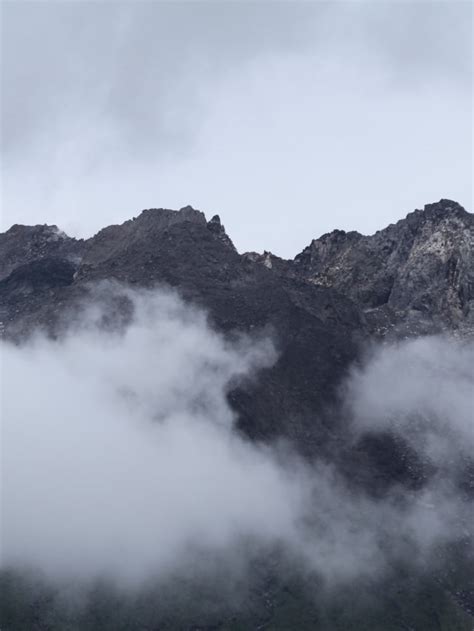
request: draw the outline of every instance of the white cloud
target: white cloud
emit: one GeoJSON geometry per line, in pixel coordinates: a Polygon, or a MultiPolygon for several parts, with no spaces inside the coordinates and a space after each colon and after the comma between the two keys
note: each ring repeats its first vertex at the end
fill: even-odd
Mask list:
{"type": "MultiPolygon", "coordinates": [[[[457,498],[449,479],[412,494],[400,489],[385,499],[375,500],[349,489],[334,468],[320,463],[309,467],[287,448],[253,445],[234,431],[235,418],[226,400],[226,391],[239,380],[247,379],[276,358],[269,339],[240,337],[231,342],[209,328],[204,315],[167,291],[134,291],[105,284],[92,293],[95,301],[76,313],[75,323],[64,337],[55,341],[37,335],[20,347],[2,342],[2,564],[19,567],[30,566],[44,570],[50,577],[78,576],[82,580],[107,573],[127,585],[154,576],[164,577],[184,566],[198,568],[199,551],[222,555],[231,566],[245,566],[245,555],[238,546],[246,540],[254,550],[277,546],[290,558],[332,583],[379,572],[384,569],[387,555],[405,554],[407,545],[412,557],[428,558],[433,546],[459,534],[465,526],[467,507],[457,498]],[[118,296],[125,313],[132,306],[133,318],[127,326],[111,327],[106,304],[118,296]]],[[[411,349],[401,357],[399,351],[381,351],[362,373],[355,375],[349,388],[356,416],[366,414],[370,427],[383,427],[385,408],[378,393],[387,392],[388,379],[392,387],[386,401],[390,409],[415,409],[427,396],[427,388],[439,385],[439,375],[453,374],[451,395],[439,397],[441,407],[454,396],[457,381],[467,370],[467,378],[473,378],[467,354],[453,354],[423,376],[425,394],[413,392],[410,399],[394,387],[394,373],[410,382],[411,349]]],[[[422,341],[413,354],[423,365],[428,358],[422,341]]]]}

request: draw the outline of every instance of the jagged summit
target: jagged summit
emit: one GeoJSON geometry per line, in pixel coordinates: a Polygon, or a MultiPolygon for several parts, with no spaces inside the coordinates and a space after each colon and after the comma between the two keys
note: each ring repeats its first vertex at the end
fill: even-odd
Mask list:
{"type": "Polygon", "coordinates": [[[388,227],[376,232],[382,232],[396,226],[401,226],[406,225],[412,230],[417,230],[428,224],[432,226],[438,225],[443,223],[446,224],[452,222],[472,225],[474,221],[474,214],[468,212],[465,208],[455,201],[447,199],[443,199],[434,203],[427,204],[421,209],[417,209],[407,214],[405,218],[400,220],[394,224],[389,225],[388,227]]]}
{"type": "Polygon", "coordinates": [[[14,224],[10,229],[0,235],[0,279],[5,278],[19,266],[30,262],[48,257],[56,257],[65,258],[77,261],[82,251],[84,241],[69,237],[55,225],[46,224],[30,226],[14,224]]]}
{"type": "Polygon", "coordinates": [[[430,222],[437,223],[442,221],[447,222],[454,220],[458,220],[472,224],[474,221],[474,214],[467,211],[462,205],[455,201],[447,199],[442,199],[437,202],[431,203],[424,205],[423,209],[416,209],[395,223],[378,230],[373,235],[366,235],[354,230],[348,231],[342,230],[337,228],[312,240],[315,241],[333,241],[350,239],[355,240],[362,238],[373,237],[377,234],[392,229],[396,226],[402,226],[407,225],[411,228],[422,225],[426,222],[430,222]]]}
{"type": "Polygon", "coordinates": [[[222,242],[229,247],[235,250],[233,243],[230,238],[227,234],[224,226],[221,222],[219,215],[214,215],[211,219],[207,224],[207,228],[222,242]]]}
{"type": "Polygon", "coordinates": [[[472,213],[467,212],[464,207],[456,201],[448,199],[442,199],[438,202],[426,204],[422,210],[415,210],[414,213],[424,214],[429,217],[439,217],[456,216],[464,218],[473,217],[472,213]]]}
{"type": "Polygon", "coordinates": [[[294,260],[290,268],[292,272],[317,285],[332,287],[351,297],[366,311],[376,309],[391,310],[390,320],[417,319],[440,319],[451,322],[474,322],[474,216],[457,203],[449,200],[442,200],[438,203],[426,205],[423,210],[416,210],[403,219],[369,236],[337,230],[312,241],[294,260]]]}
{"type": "MultiPolygon", "coordinates": [[[[191,289],[205,280],[210,286],[219,278],[228,283],[249,282],[252,274],[271,274],[277,284],[282,282],[329,289],[349,298],[370,323],[372,330],[381,334],[401,328],[406,332],[455,327],[471,331],[474,327],[474,216],[453,200],[442,199],[409,213],[406,217],[369,236],[353,231],[335,230],[316,239],[292,260],[284,260],[268,252],[238,254],[217,214],[208,221],[204,213],[188,205],[178,210],[159,208],[144,209],[138,216],[119,225],[107,226],[90,239],[78,240],[68,237],[55,226],[13,226],[0,236],[0,279],[5,279],[19,266],[28,264],[31,271],[44,258],[64,262],[64,273],[56,272],[57,277],[72,278],[68,266],[74,265],[73,284],[112,277],[139,285],[163,282],[191,289]],[[246,269],[246,280],[240,277],[246,269]]],[[[21,317],[21,309],[15,317],[21,317]]]]}
{"type": "Polygon", "coordinates": [[[185,206],[179,210],[174,210],[162,208],[151,208],[142,210],[139,215],[118,225],[108,226],[102,230],[108,230],[112,229],[116,231],[120,229],[133,231],[156,230],[161,230],[169,227],[174,224],[186,222],[195,223],[203,225],[207,222],[204,213],[189,206],[185,206]]]}

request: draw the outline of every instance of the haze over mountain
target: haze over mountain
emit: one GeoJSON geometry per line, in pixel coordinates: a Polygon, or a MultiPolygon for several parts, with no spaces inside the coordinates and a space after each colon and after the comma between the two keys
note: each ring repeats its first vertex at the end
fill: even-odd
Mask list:
{"type": "Polygon", "coordinates": [[[473,533],[474,459],[474,216],[454,201],[442,199],[369,236],[337,230],[315,239],[290,261],[266,252],[238,253],[218,216],[210,218],[189,206],[178,211],[151,208],[120,225],[107,226],[86,241],[69,237],[59,227],[14,225],[0,236],[0,309],[4,390],[2,557],[2,630],[262,629],[471,630],[474,613],[473,533]]]}

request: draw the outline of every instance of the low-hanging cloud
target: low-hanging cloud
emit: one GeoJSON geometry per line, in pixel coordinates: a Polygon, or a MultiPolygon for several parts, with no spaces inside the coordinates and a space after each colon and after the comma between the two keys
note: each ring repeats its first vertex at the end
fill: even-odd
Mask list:
{"type": "Polygon", "coordinates": [[[419,450],[436,460],[457,458],[462,454],[472,456],[474,448],[474,343],[446,337],[425,337],[399,343],[389,347],[378,347],[371,356],[370,360],[362,369],[354,370],[347,389],[347,402],[354,415],[358,429],[383,429],[403,435],[419,450]]]}
{"type": "MultiPolygon", "coordinates": [[[[227,391],[243,380],[258,378],[258,371],[277,360],[272,341],[263,335],[226,337],[212,330],[204,314],[167,290],[139,291],[104,284],[62,337],[54,341],[38,333],[20,346],[2,342],[3,391],[2,500],[2,566],[39,568],[52,578],[71,576],[88,579],[107,574],[128,585],[152,577],[166,577],[204,552],[231,556],[241,541],[251,542],[254,549],[280,548],[301,566],[332,582],[383,571],[387,556],[410,553],[411,558],[428,558],[433,547],[465,532],[469,506],[458,499],[449,480],[436,480],[418,492],[397,490],[389,497],[375,499],[349,489],[334,467],[324,463],[305,464],[288,447],[255,445],[235,431],[235,416],[226,399],[227,391]],[[96,296],[117,296],[127,316],[111,321],[105,302],[96,296]]],[[[466,389],[472,374],[471,351],[452,352],[441,370],[431,367],[424,373],[413,359],[433,348],[437,355],[441,343],[446,357],[450,342],[434,340],[383,350],[352,376],[347,390],[352,413],[375,429],[384,429],[387,408],[411,412],[432,402],[428,412],[438,413],[452,400],[463,409],[470,400],[466,389]],[[420,387],[407,399],[405,389],[392,387],[394,373],[411,384],[417,374],[420,387]],[[440,379],[447,390],[431,400],[426,394],[440,379]],[[415,371],[410,380],[409,366],[415,371]]],[[[468,431],[467,416],[451,429],[459,436],[468,431]]]]}
{"type": "Polygon", "coordinates": [[[141,575],[174,561],[186,547],[194,541],[219,547],[227,545],[235,533],[273,535],[292,527],[294,486],[262,451],[244,444],[230,432],[234,418],[224,396],[229,382],[272,360],[274,352],[269,342],[229,344],[208,329],[203,315],[183,305],[175,296],[163,292],[151,295],[134,294],[135,316],[127,331],[105,331],[92,324],[99,312],[96,308],[85,312],[85,322],[59,342],[38,337],[22,348],[3,346],[4,384],[4,425],[3,562],[27,561],[55,572],[74,568],[74,572],[107,572],[141,575]]]}

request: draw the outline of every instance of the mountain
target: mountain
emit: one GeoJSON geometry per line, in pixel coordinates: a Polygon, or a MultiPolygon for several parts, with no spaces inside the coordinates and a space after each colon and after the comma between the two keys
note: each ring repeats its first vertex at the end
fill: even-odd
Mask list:
{"type": "Polygon", "coordinates": [[[427,204],[423,210],[416,210],[403,219],[370,236],[336,230],[312,241],[293,261],[281,261],[270,254],[254,257],[267,266],[274,266],[290,277],[301,278],[315,285],[333,288],[351,298],[363,312],[372,332],[383,337],[393,331],[397,335],[436,332],[446,329],[459,331],[463,335],[472,335],[474,331],[474,215],[469,213],[458,204],[449,200],[441,200],[437,204],[427,204]]]}
{"type": "Polygon", "coordinates": [[[241,426],[253,438],[268,438],[278,433],[288,437],[309,453],[325,438],[326,428],[307,419],[319,416],[334,403],[337,388],[349,365],[357,358],[361,345],[373,338],[392,338],[447,331],[470,338],[474,331],[474,217],[455,202],[441,200],[370,236],[336,230],[315,240],[291,261],[283,260],[271,254],[238,253],[217,216],[207,222],[203,213],[188,206],[178,211],[151,208],[121,225],[107,227],[88,240],[71,239],[55,226],[14,226],[0,236],[0,316],[6,337],[19,338],[34,327],[42,327],[52,333],[59,328],[65,313],[86,294],[90,283],[114,279],[140,288],[162,283],[176,288],[187,299],[206,308],[218,330],[227,331],[268,327],[275,331],[280,357],[275,367],[263,373],[251,391],[232,393],[231,400],[238,412],[241,426]]]}
{"type": "MultiPolygon", "coordinates": [[[[213,327],[227,335],[260,330],[271,334],[277,344],[278,358],[273,367],[262,369],[254,381],[236,386],[227,397],[237,415],[239,431],[251,440],[264,443],[284,437],[310,462],[321,457],[335,463],[357,491],[379,496],[396,487],[417,488],[429,479],[429,467],[412,452],[407,458],[408,446],[386,433],[367,433],[354,444],[348,437],[340,400],[340,387],[351,366],[360,359],[367,345],[433,333],[447,333],[462,339],[474,338],[474,216],[454,201],[440,200],[369,236],[336,230],[313,241],[292,260],[284,260],[268,252],[239,254],[217,215],[208,221],[203,213],[188,206],[178,211],[151,208],[123,224],[106,227],[88,240],[79,240],[69,237],[55,226],[13,226],[0,236],[0,325],[4,338],[19,343],[37,327],[54,337],[60,335],[69,316],[97,283],[115,281],[134,287],[172,286],[188,301],[207,310],[213,327]]],[[[403,566],[392,583],[369,586],[380,599],[370,620],[363,605],[353,606],[352,618],[345,612],[322,610],[306,594],[303,586],[262,570],[261,583],[255,587],[255,601],[231,623],[228,618],[197,624],[194,618],[175,627],[164,624],[153,628],[220,629],[363,629],[470,630],[474,622],[474,575],[460,561],[453,570],[444,572],[443,578],[417,577],[403,566]],[[271,616],[267,621],[268,607],[265,600],[271,599],[271,616]]],[[[15,601],[32,608],[27,595],[36,590],[2,576],[3,586],[10,595],[9,624],[2,623],[2,629],[26,629],[15,623],[15,601]]],[[[40,622],[30,629],[60,629],[40,622]]],[[[340,599],[357,600],[360,594],[348,592],[340,599]]],[[[121,629],[118,621],[100,629],[121,629]]],[[[79,629],[97,629],[91,622],[79,629]]]]}

